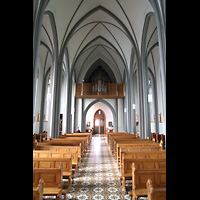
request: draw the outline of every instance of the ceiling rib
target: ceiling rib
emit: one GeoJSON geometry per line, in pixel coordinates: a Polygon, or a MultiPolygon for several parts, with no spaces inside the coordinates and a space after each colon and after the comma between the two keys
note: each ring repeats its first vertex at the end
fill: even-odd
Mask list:
{"type": "MultiPolygon", "coordinates": [[[[118,55],[121,59],[123,63],[125,68],[126,68],[126,65],[123,58],[122,57],[122,56],[113,44],[111,43],[105,38],[101,36],[98,36],[92,40],[88,43],[84,47],[79,54],[75,60],[72,66],[72,70],[76,64],[77,61],[83,52],[86,51],[85,49],[94,42],[98,39],[100,38],[110,45],[114,50],[113,51],[118,54],[118,55]]],[[[82,65],[81,68],[83,67],[85,63],[89,56],[90,55],[88,55],[82,65]]],[[[118,65],[116,65],[118,70],[119,71],[118,65]]],[[[90,53],[91,54],[96,48],[90,53]]],[[[98,46],[100,45],[102,44],[98,44],[98,46]]],[[[114,59],[113,57],[112,59],[114,59]]],[[[116,61],[115,62],[116,64],[116,61]]]]}
{"type": "Polygon", "coordinates": [[[62,49],[65,38],[68,30],[73,19],[77,12],[84,0],[82,0],[78,6],[77,7],[77,8],[73,14],[69,22],[65,32],[64,35],[61,45],[61,49],[62,49]]]}

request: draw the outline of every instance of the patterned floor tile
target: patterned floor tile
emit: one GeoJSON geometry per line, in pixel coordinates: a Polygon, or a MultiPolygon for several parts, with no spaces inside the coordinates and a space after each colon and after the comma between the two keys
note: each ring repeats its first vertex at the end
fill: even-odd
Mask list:
{"type": "Polygon", "coordinates": [[[70,194],[67,194],[67,199],[90,199],[94,200],[99,199],[97,200],[110,199],[130,199],[129,195],[125,194],[122,188],[119,180],[120,174],[106,142],[106,138],[98,136],[93,136],[92,141],[84,159],[79,170],[79,172],[72,186],[75,189],[70,190],[70,194]]]}
{"type": "MultiPolygon", "coordinates": [[[[114,159],[110,152],[109,147],[106,141],[106,137],[97,135],[92,137],[92,141],[88,150],[82,162],[77,175],[72,185],[70,192],[66,195],[66,199],[71,200],[76,200],[74,199],[83,200],[121,200],[125,199],[126,200],[130,200],[130,196],[126,194],[121,186],[120,181],[120,174],[118,170],[114,159]]],[[[61,197],[64,199],[64,196],[61,197]]]]}

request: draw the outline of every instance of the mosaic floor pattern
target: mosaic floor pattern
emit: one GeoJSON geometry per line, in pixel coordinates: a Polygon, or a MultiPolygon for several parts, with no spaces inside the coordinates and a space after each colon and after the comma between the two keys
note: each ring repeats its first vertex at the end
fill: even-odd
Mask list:
{"type": "Polygon", "coordinates": [[[88,199],[95,200],[100,200],[109,199],[111,200],[116,199],[120,200],[121,199],[125,199],[129,200],[130,199],[129,195],[125,195],[125,194],[120,184],[120,175],[113,157],[112,156],[106,141],[106,137],[98,136],[93,136],[92,141],[84,159],[82,163],[76,178],[75,178],[70,191],[67,195],[67,199],[90,200],[88,199]]]}

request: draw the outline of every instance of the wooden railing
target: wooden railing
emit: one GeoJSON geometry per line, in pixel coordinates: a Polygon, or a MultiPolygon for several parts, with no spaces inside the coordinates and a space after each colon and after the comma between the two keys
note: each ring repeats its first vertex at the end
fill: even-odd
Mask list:
{"type": "Polygon", "coordinates": [[[124,84],[112,83],[107,84],[107,91],[105,92],[93,92],[92,89],[92,83],[78,83],[77,85],[76,83],[75,96],[77,98],[111,98],[123,98],[125,95],[124,88],[124,84]]]}

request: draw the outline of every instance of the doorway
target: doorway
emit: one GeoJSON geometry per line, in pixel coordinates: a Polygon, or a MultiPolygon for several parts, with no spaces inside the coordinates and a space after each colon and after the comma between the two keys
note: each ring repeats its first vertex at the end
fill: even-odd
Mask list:
{"type": "Polygon", "coordinates": [[[94,126],[93,129],[95,134],[101,134],[99,133],[104,134],[105,134],[106,123],[105,114],[101,109],[99,109],[95,112],[94,117],[94,124],[93,122],[94,126]]]}

